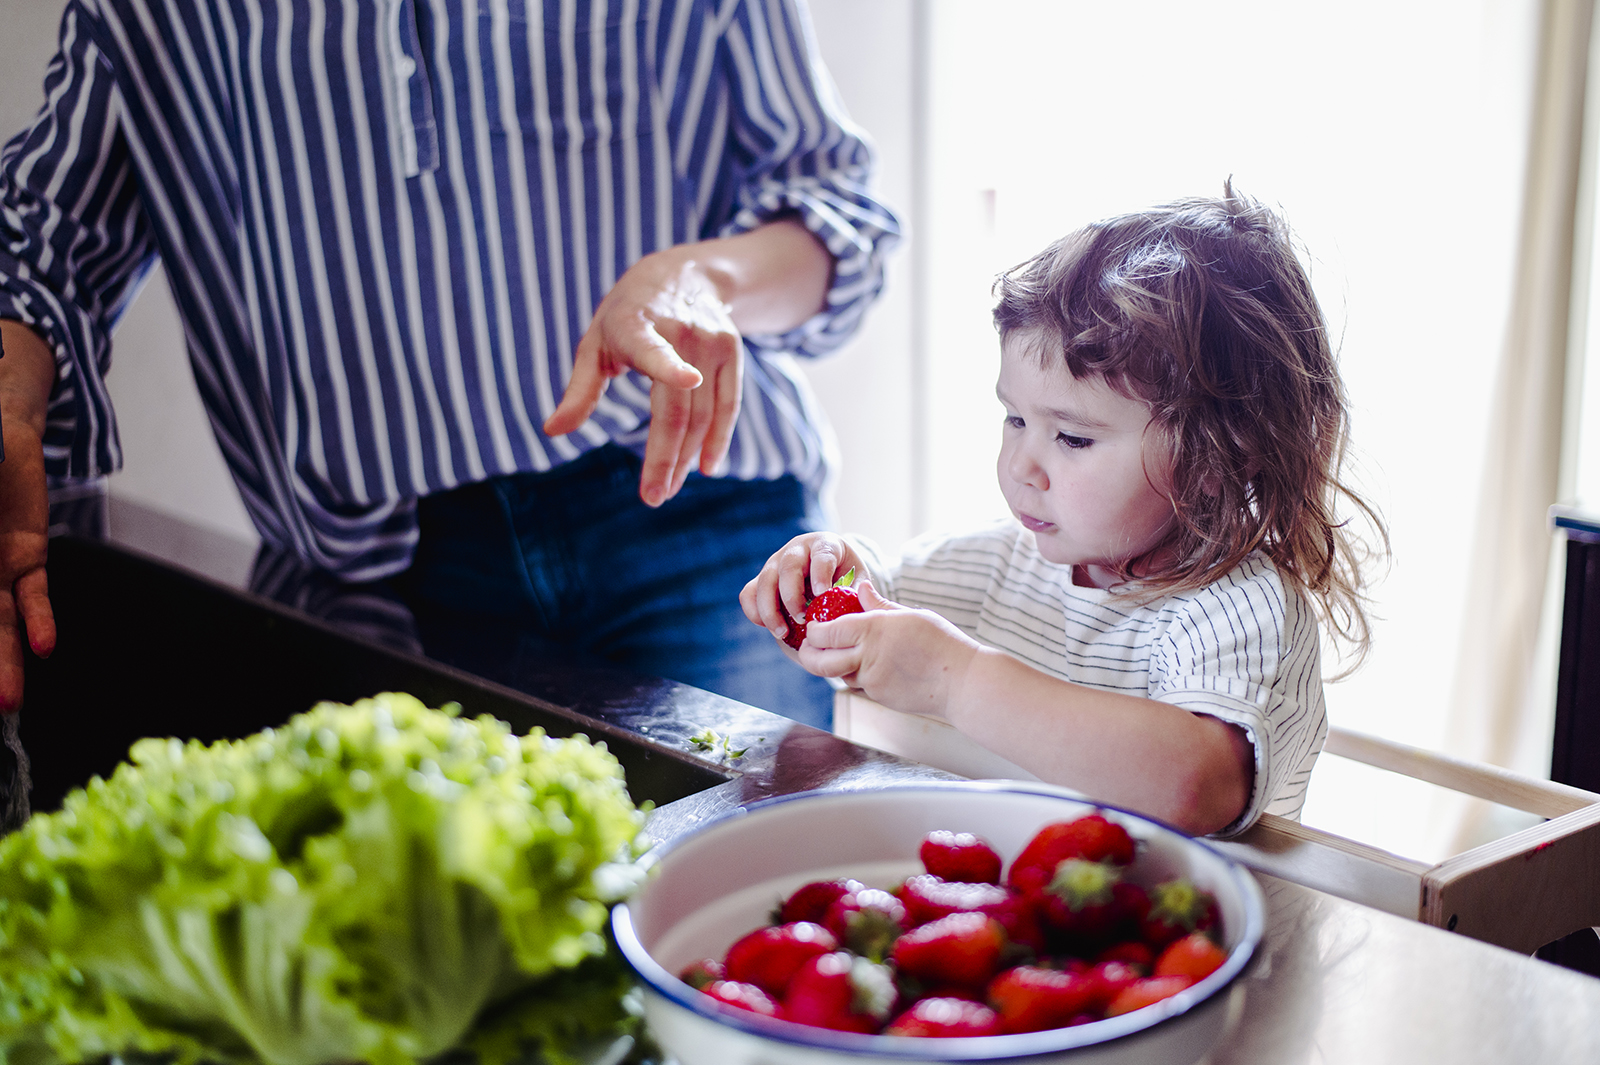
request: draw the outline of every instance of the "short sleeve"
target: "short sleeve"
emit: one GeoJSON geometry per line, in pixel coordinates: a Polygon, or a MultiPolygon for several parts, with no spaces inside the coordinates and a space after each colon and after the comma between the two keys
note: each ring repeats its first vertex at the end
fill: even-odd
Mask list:
{"type": "Polygon", "coordinates": [[[1327,734],[1316,619],[1307,602],[1283,584],[1269,561],[1255,557],[1200,592],[1176,599],[1163,614],[1152,649],[1149,682],[1151,698],[1235,724],[1244,731],[1255,751],[1255,778],[1250,801],[1241,817],[1217,835],[1232,836],[1251,826],[1265,811],[1297,819],[1303,805],[1311,770],[1327,734]]]}

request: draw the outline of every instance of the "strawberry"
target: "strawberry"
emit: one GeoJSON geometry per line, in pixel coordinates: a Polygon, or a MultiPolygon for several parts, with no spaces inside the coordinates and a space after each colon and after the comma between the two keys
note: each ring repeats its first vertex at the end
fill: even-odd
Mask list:
{"type": "Polygon", "coordinates": [[[803,620],[797,623],[792,617],[784,606],[780,602],[780,610],[788,627],[783,639],[784,643],[797,651],[804,642],[806,631],[806,622],[803,620]]]}
{"type": "Polygon", "coordinates": [[[797,623],[780,604],[789,627],[783,641],[789,646],[798,650],[804,641],[809,624],[813,622],[828,621],[847,614],[863,612],[858,593],[852,586],[855,578],[855,570],[853,567],[832,586],[810,600],[807,605],[804,620],[797,623]]]}
{"type": "Polygon", "coordinates": [[[896,998],[894,983],[887,967],[841,950],[812,957],[795,974],[783,999],[781,1016],[794,1022],[836,1030],[876,1033],[888,1016],[896,998]]]}
{"type": "Polygon", "coordinates": [[[1198,981],[1220,968],[1227,958],[1227,953],[1205,933],[1195,931],[1165,947],[1154,965],[1153,976],[1181,975],[1189,976],[1198,981]]]}
{"type": "Polygon", "coordinates": [[[1063,859],[1076,858],[1094,862],[1107,861],[1120,866],[1131,864],[1136,849],[1134,841],[1124,828],[1099,814],[1089,814],[1072,821],[1048,824],[1039,830],[1013,862],[1006,881],[1013,889],[1025,892],[1043,887],[1054,877],[1057,866],[1063,859]]]}
{"type": "Polygon", "coordinates": [[[1177,993],[1192,985],[1195,981],[1191,977],[1174,975],[1149,977],[1136,981],[1122,990],[1109,1004],[1104,1012],[1107,1017],[1115,1016],[1156,1003],[1177,993]]]}
{"type": "Polygon", "coordinates": [[[789,924],[763,927],[746,935],[731,946],[724,959],[725,979],[754,984],[773,996],[782,997],[795,973],[811,959],[836,950],[838,945],[834,936],[823,927],[811,922],[796,922],[789,924]]]}
{"type": "Polygon", "coordinates": [[[878,961],[886,959],[894,942],[905,930],[908,925],[906,908],[899,898],[887,891],[862,887],[857,883],[857,890],[842,895],[831,904],[821,923],[834,935],[841,945],[856,954],[878,961]]]}
{"type": "Polygon", "coordinates": [[[997,920],[1005,930],[1012,946],[1008,950],[1009,963],[1015,963],[1028,959],[1026,954],[1043,955],[1048,948],[1039,916],[1037,901],[1027,896],[1008,892],[1005,899],[982,904],[977,910],[997,920]]]}
{"type": "Polygon", "coordinates": [[[724,1004],[769,1017],[777,1017],[780,1013],[780,1007],[777,1001],[756,985],[727,980],[718,980],[701,989],[707,995],[724,1004]]]}
{"type": "Polygon", "coordinates": [[[1004,905],[1011,896],[1005,888],[992,884],[956,882],[948,882],[933,874],[919,874],[908,878],[901,886],[899,895],[906,907],[908,917],[912,925],[918,925],[958,912],[979,911],[987,907],[1004,905]]]}
{"type": "Polygon", "coordinates": [[[1148,970],[1154,965],[1155,957],[1154,951],[1147,943],[1137,940],[1123,940],[1103,949],[1095,958],[1095,962],[1121,961],[1140,966],[1148,970]]]}
{"type": "Polygon", "coordinates": [[[806,611],[806,623],[826,622],[845,615],[863,612],[858,593],[853,586],[856,571],[852,567],[843,577],[810,601],[806,611]]]}
{"type": "Polygon", "coordinates": [[[1007,1033],[1038,1031],[1066,1026],[1085,1014],[1093,1015],[1100,1001],[1102,984],[1095,976],[1083,971],[1067,971],[1024,965],[1005,970],[990,983],[988,991],[989,1003],[999,1015],[1002,1030],[1007,1033]]]}
{"type": "Polygon", "coordinates": [[[847,879],[809,882],[797,889],[783,901],[774,915],[774,924],[785,924],[799,921],[822,922],[830,906],[842,896],[860,889],[864,886],[858,881],[847,879]]]}
{"type": "Polygon", "coordinates": [[[901,936],[895,942],[891,957],[898,970],[924,983],[936,984],[943,983],[974,987],[985,986],[999,969],[1003,950],[1007,943],[1003,926],[985,914],[962,911],[922,925],[901,936]]]}
{"type": "Polygon", "coordinates": [[[984,1004],[953,997],[927,997],[919,1000],[893,1020],[884,1030],[884,1034],[921,1037],[975,1037],[1001,1034],[1000,1019],[996,1012],[984,1004]]]}
{"type": "Polygon", "coordinates": [[[1108,942],[1136,928],[1148,905],[1144,891],[1132,882],[1123,880],[1121,867],[1109,863],[1072,858],[1061,861],[1053,878],[1043,890],[1033,894],[1041,916],[1052,933],[1080,948],[1108,942]]]}
{"type": "Polygon", "coordinates": [[[724,979],[725,971],[722,961],[712,958],[705,958],[692,963],[684,968],[678,976],[681,980],[697,990],[703,990],[711,983],[724,979]]]}
{"type": "Polygon", "coordinates": [[[1218,925],[1219,913],[1215,897],[1200,889],[1188,878],[1179,878],[1156,885],[1149,891],[1150,909],[1141,922],[1142,938],[1158,952],[1170,943],[1192,932],[1208,931],[1218,925]]]}
{"type": "Polygon", "coordinates": [[[1139,965],[1117,960],[1109,960],[1096,963],[1086,973],[1098,984],[1095,994],[1095,1009],[1101,1011],[1127,988],[1150,975],[1148,969],[1139,965]]]}
{"type": "Polygon", "coordinates": [[[1002,862],[1000,856],[988,843],[969,833],[956,833],[944,830],[938,830],[929,834],[920,845],[919,855],[927,872],[946,881],[999,884],[1002,862]]]}

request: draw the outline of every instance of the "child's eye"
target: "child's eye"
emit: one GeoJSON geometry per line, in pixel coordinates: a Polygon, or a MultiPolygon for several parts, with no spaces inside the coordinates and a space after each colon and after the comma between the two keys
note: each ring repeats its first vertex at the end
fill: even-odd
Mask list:
{"type": "Polygon", "coordinates": [[[1004,425],[1009,428],[1021,428],[1025,427],[1025,422],[1020,416],[1012,415],[1007,415],[1004,420],[1004,425]]]}
{"type": "Polygon", "coordinates": [[[1080,449],[1089,447],[1094,441],[1090,438],[1086,438],[1065,433],[1057,433],[1057,440],[1069,449],[1080,449]]]}

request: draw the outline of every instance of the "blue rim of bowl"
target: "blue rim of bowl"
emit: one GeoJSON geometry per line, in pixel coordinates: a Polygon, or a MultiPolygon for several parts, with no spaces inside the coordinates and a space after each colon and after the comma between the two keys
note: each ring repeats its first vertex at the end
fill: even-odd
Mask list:
{"type": "Polygon", "coordinates": [[[626,901],[612,910],[612,931],[626,961],[651,991],[694,1014],[740,1031],[789,1044],[884,1060],[957,1061],[1018,1058],[1102,1045],[1135,1035],[1208,1004],[1243,972],[1259,948],[1265,929],[1265,906],[1258,884],[1243,867],[1202,840],[1191,837],[1154,818],[1090,799],[1068,789],[1033,782],[952,780],[896,783],[868,789],[806,791],[760,800],[727,813],[652,850],[642,861],[651,867],[680,846],[718,826],[789,802],[858,798],[869,791],[971,791],[1026,794],[1060,798],[1142,822],[1207,851],[1222,863],[1244,902],[1244,928],[1223,966],[1200,982],[1148,1007],[1083,1025],[1037,1032],[978,1037],[934,1038],[859,1034],[812,1027],[767,1017],[719,1003],[686,984],[653,959],[636,936],[626,901]]]}

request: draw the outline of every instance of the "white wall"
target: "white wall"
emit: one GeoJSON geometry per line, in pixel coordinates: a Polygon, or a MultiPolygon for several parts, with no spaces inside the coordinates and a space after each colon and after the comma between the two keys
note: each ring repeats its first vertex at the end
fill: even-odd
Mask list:
{"type": "MultiPolygon", "coordinates": [[[[159,269],[133,304],[115,334],[109,386],[115,402],[126,467],[109,481],[112,493],[241,538],[256,539],[200,407],[185,356],[181,328],[159,269]]],[[[911,533],[910,436],[910,292],[907,247],[897,255],[887,294],[858,338],[846,349],[813,366],[811,377],[823,406],[832,413],[846,462],[836,487],[835,503],[842,525],[896,545],[911,533]]],[[[910,0],[815,0],[812,5],[819,42],[852,117],[876,138],[883,161],[881,191],[896,209],[908,205],[910,180],[910,0]]],[[[53,53],[63,0],[0,0],[0,19],[7,31],[0,39],[0,139],[23,127],[39,107],[44,68],[53,53]]]]}

